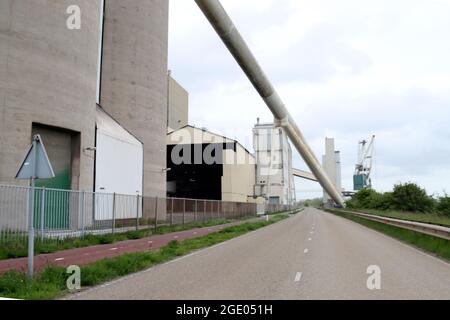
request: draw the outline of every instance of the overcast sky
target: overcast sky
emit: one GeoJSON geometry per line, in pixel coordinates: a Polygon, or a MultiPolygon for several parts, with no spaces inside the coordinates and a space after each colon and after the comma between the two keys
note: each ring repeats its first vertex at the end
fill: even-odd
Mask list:
{"type": "MultiPolygon", "coordinates": [[[[342,156],[343,187],[347,190],[352,190],[352,177],[357,157],[358,141],[373,134],[377,136],[373,182],[376,190],[389,191],[395,183],[412,181],[424,186],[429,194],[450,190],[450,0],[339,0],[221,0],[223,4],[271,80],[318,157],[324,152],[324,137],[334,137],[342,156]]],[[[269,111],[211,27],[193,0],[171,0],[170,18],[169,66],[174,76],[190,93],[190,123],[236,139],[251,149],[252,143],[251,129],[258,117],[267,122],[274,120],[269,111]]],[[[321,195],[319,184],[296,180],[298,198],[308,198],[321,195]]],[[[296,152],[293,160],[296,167],[307,168],[296,152]]]]}

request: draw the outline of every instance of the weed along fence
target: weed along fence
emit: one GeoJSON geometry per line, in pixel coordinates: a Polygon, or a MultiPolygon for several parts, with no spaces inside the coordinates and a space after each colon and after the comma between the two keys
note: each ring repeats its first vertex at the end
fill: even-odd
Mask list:
{"type": "MultiPolygon", "coordinates": [[[[89,234],[95,235],[124,232],[158,227],[216,220],[242,219],[254,216],[261,212],[260,206],[252,203],[244,203],[204,200],[169,198],[141,197],[142,196],[85,192],[53,189],[36,188],[31,198],[31,188],[16,186],[0,186],[0,242],[13,239],[27,239],[28,233],[28,214],[30,206],[30,199],[34,198],[33,226],[35,230],[35,237],[39,240],[44,241],[48,239],[61,239],[69,237],[79,237],[89,234]]],[[[265,208],[264,212],[269,213],[292,209],[285,206],[270,207],[265,208]]]]}

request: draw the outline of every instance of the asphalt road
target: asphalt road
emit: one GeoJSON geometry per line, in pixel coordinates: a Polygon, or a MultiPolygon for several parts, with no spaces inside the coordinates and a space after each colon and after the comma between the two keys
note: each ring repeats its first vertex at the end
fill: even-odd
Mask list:
{"type": "Polygon", "coordinates": [[[432,299],[450,299],[450,265],[438,259],[370,229],[345,219],[314,209],[307,209],[296,216],[276,224],[224,243],[100,287],[91,289],[69,297],[75,299],[228,299],[432,299]],[[367,272],[368,266],[379,266],[381,289],[369,290],[366,282],[370,276],[367,272]]]}

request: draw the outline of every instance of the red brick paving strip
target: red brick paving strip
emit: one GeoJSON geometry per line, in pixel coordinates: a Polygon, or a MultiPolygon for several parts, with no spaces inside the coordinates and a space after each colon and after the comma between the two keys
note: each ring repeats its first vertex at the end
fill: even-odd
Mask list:
{"type": "MultiPolygon", "coordinates": [[[[244,223],[250,220],[222,225],[188,230],[160,235],[154,235],[147,238],[136,240],[130,240],[103,245],[99,245],[82,248],[72,249],[49,254],[42,254],[35,256],[34,263],[35,272],[41,271],[49,266],[54,266],[67,267],[71,265],[76,265],[81,266],[92,263],[101,259],[117,257],[128,253],[145,252],[157,249],[162,247],[174,240],[180,241],[199,237],[216,232],[228,227],[244,223]]],[[[0,260],[0,274],[11,270],[26,272],[27,268],[27,258],[21,258],[5,260],[0,260]]]]}

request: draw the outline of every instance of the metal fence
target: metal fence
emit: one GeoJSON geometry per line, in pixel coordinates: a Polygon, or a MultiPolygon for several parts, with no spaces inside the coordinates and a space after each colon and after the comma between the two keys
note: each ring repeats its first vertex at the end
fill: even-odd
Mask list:
{"type": "MultiPolygon", "coordinates": [[[[34,192],[34,201],[33,224],[35,231],[35,236],[42,241],[49,239],[61,239],[71,237],[79,237],[89,234],[99,235],[168,226],[223,219],[228,220],[242,219],[254,216],[261,213],[273,213],[293,209],[286,206],[262,206],[252,203],[223,202],[225,201],[148,197],[52,189],[36,188],[34,192]]],[[[0,186],[0,242],[12,239],[26,239],[28,234],[28,215],[31,198],[31,188],[15,186],[0,186]]]]}

